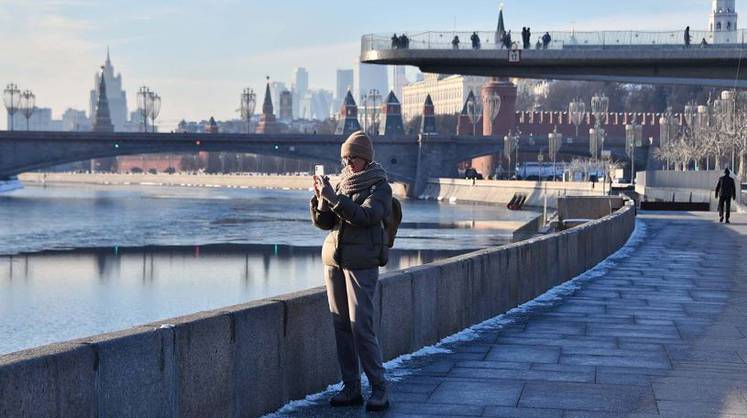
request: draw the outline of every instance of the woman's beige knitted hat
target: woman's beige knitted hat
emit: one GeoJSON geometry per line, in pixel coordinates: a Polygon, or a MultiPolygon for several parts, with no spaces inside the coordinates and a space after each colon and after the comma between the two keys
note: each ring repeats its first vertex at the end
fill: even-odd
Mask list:
{"type": "Polygon", "coordinates": [[[373,161],[374,155],[374,151],[371,140],[368,137],[361,129],[351,134],[341,146],[341,158],[350,157],[359,157],[364,159],[367,161],[373,161]]]}

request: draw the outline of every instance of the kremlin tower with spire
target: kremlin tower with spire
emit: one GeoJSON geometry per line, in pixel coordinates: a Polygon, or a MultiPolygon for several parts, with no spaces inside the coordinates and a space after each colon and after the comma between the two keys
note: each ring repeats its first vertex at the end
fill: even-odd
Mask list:
{"type": "Polygon", "coordinates": [[[99,102],[99,93],[101,84],[101,78],[103,76],[106,87],[106,96],[110,113],[110,119],[115,131],[124,131],[128,116],[126,94],[122,87],[122,78],[120,73],[115,76],[114,69],[112,65],[108,47],[107,54],[105,63],[101,72],[97,72],[94,78],[94,89],[90,91],[90,109],[89,114],[92,120],[96,114],[97,106],[99,102]]]}

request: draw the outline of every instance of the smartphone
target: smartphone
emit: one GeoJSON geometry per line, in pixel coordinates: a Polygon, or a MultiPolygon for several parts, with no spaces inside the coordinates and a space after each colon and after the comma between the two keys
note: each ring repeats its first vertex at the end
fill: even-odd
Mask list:
{"type": "Polygon", "coordinates": [[[315,165],[314,172],[316,176],[323,177],[325,176],[325,170],[324,165],[315,165]]]}

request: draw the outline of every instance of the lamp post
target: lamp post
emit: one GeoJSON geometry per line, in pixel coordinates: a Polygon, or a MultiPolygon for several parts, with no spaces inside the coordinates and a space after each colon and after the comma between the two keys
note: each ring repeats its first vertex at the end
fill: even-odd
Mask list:
{"type": "Polygon", "coordinates": [[[634,122],[633,124],[628,124],[625,126],[626,138],[626,150],[630,158],[631,164],[631,180],[632,184],[635,184],[635,178],[636,174],[635,169],[635,148],[642,145],[641,143],[642,139],[642,126],[634,122]]]}
{"type": "Polygon", "coordinates": [[[147,127],[147,123],[150,112],[150,100],[151,93],[150,89],[146,86],[142,86],[138,91],[137,96],[137,101],[138,109],[142,117],[143,121],[143,132],[148,132],[147,127]]]}
{"type": "Polygon", "coordinates": [[[577,98],[569,103],[569,108],[568,112],[572,122],[576,128],[576,139],[578,139],[578,130],[586,111],[585,102],[577,98]]]}
{"type": "Polygon", "coordinates": [[[563,134],[557,132],[557,126],[555,126],[553,132],[548,134],[549,154],[552,160],[553,164],[553,181],[555,181],[557,176],[556,169],[556,161],[557,155],[562,144],[563,134]]]}
{"type": "Polygon", "coordinates": [[[606,122],[609,108],[609,98],[603,94],[595,94],[591,100],[591,106],[595,121],[594,120],[594,125],[597,131],[597,147],[600,151],[604,151],[604,131],[601,125],[606,122]]]}
{"type": "Polygon", "coordinates": [[[376,89],[370,89],[364,100],[364,109],[365,113],[364,118],[364,123],[368,118],[368,110],[369,106],[371,106],[369,102],[373,102],[372,107],[371,127],[366,126],[366,130],[370,135],[374,136],[378,135],[377,117],[376,113],[377,109],[376,104],[377,99],[381,98],[380,92],[376,89]]]}
{"type": "MultiPolygon", "coordinates": [[[[607,150],[601,152],[601,156],[603,161],[603,173],[604,177],[603,182],[603,195],[607,196],[607,180],[609,176],[608,171],[608,164],[611,157],[611,151],[607,150]]],[[[611,178],[610,180],[610,190],[611,188],[611,178]]]]}
{"type": "Polygon", "coordinates": [[[14,130],[14,115],[18,110],[21,97],[21,92],[17,85],[13,83],[11,83],[6,86],[3,93],[4,104],[6,108],[8,114],[9,126],[9,130],[12,131],[14,130]]]}
{"type": "MultiPolygon", "coordinates": [[[[660,142],[659,146],[663,149],[670,145],[671,141],[675,140],[676,136],[676,122],[673,116],[671,108],[668,108],[666,113],[659,119],[660,131],[660,142]]],[[[670,162],[667,158],[666,165],[666,169],[669,170],[670,162]]]]}
{"type": "Polygon", "coordinates": [[[245,88],[241,94],[240,105],[240,113],[242,118],[246,123],[247,133],[250,133],[250,127],[251,119],[253,115],[256,105],[256,94],[253,89],[249,88],[245,88]]]}
{"type": "Polygon", "coordinates": [[[542,190],[544,203],[543,210],[543,226],[547,220],[547,197],[546,190],[543,189],[543,166],[544,156],[541,150],[537,157],[540,167],[539,176],[540,186],[540,190],[542,190]]]}
{"type": "Polygon", "coordinates": [[[589,129],[589,135],[590,139],[589,144],[589,150],[592,160],[598,160],[600,153],[600,149],[603,148],[603,145],[606,132],[603,128],[596,127],[589,129]]]}
{"type": "Polygon", "coordinates": [[[21,96],[20,102],[18,106],[21,112],[24,116],[26,120],[26,126],[28,132],[29,130],[29,122],[30,118],[36,109],[35,104],[35,96],[30,90],[26,90],[21,93],[20,98],[21,96]]]}
{"type": "Polygon", "coordinates": [[[154,92],[151,92],[149,97],[150,105],[149,113],[151,120],[152,132],[155,133],[156,129],[155,121],[159,114],[161,109],[161,96],[154,92]]]}
{"type": "Polygon", "coordinates": [[[482,104],[478,101],[474,95],[470,95],[469,99],[468,99],[466,104],[467,108],[467,115],[473,127],[473,136],[477,135],[476,134],[476,126],[480,116],[482,115],[482,104]]]}
{"type": "MultiPolygon", "coordinates": [[[[512,158],[511,157],[512,152],[516,152],[516,158],[515,162],[518,163],[518,154],[519,136],[511,131],[504,137],[504,154],[508,161],[508,171],[510,176],[512,158]]],[[[516,170],[514,167],[514,172],[516,175],[516,170]]]]}

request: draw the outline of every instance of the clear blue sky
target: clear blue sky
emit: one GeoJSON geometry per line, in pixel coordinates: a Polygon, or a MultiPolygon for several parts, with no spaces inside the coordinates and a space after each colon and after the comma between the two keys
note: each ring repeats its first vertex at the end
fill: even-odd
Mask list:
{"type": "MultiPolygon", "coordinates": [[[[52,107],[56,118],[68,107],[88,110],[88,91],[92,88],[94,73],[103,62],[108,44],[116,71],[121,72],[130,108],[134,108],[134,92],[144,83],[160,93],[163,98],[162,122],[171,127],[180,119],[196,120],[213,116],[222,120],[235,116],[240,90],[247,86],[263,92],[264,76],[269,75],[275,80],[289,82],[294,67],[303,66],[309,70],[311,88],[334,89],[335,69],[351,67],[359,52],[359,42],[361,34],[432,30],[490,30],[496,26],[499,1],[474,0],[466,2],[434,0],[424,1],[381,0],[365,2],[330,0],[319,2],[304,0],[247,1],[231,0],[196,1],[192,0],[0,0],[0,85],[12,82],[36,92],[38,106],[52,107]]],[[[504,10],[507,27],[517,32],[527,24],[536,33],[546,30],[611,30],[615,29],[662,30],[680,29],[687,25],[705,30],[711,0],[631,0],[620,2],[589,0],[506,0],[504,10]]],[[[737,12],[742,11],[743,0],[737,0],[737,12]]],[[[0,119],[0,130],[5,128],[5,117],[0,119]]]]}

